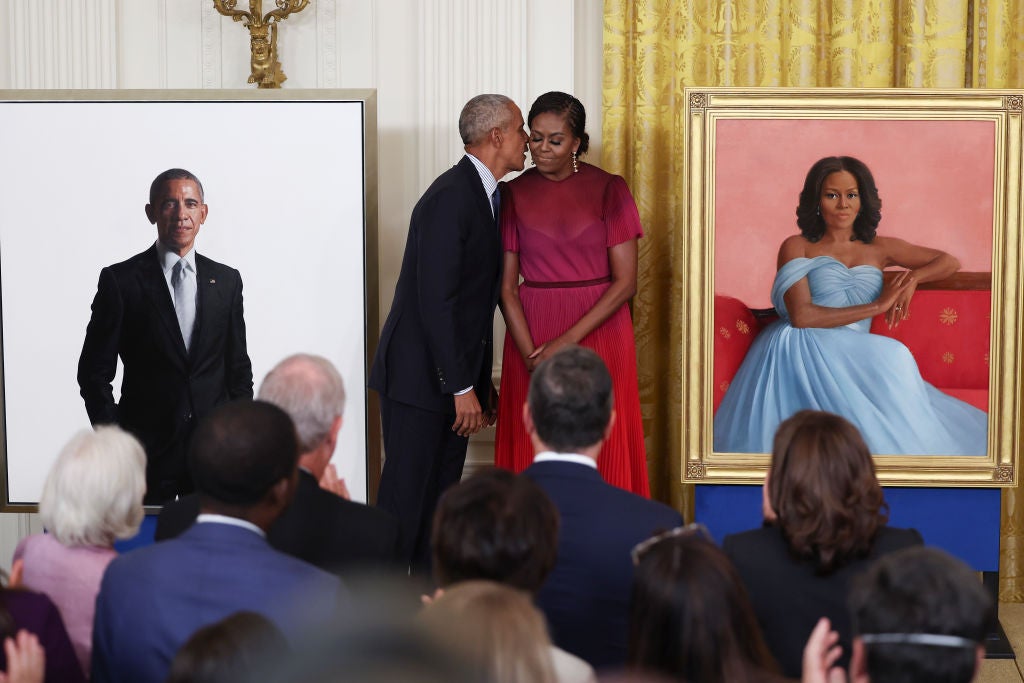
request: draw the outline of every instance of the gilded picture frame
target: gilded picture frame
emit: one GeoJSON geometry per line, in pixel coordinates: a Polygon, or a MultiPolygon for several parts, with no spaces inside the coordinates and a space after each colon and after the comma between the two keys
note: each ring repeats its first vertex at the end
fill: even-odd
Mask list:
{"type": "Polygon", "coordinates": [[[880,481],[888,486],[967,487],[1011,487],[1017,484],[1021,430],[1022,259],[1022,118],[1024,91],[998,90],[686,88],[683,114],[686,130],[683,264],[685,288],[682,339],[682,481],[688,483],[733,484],[762,483],[769,460],[768,453],[719,452],[714,449],[715,335],[729,330],[715,330],[715,299],[720,287],[748,288],[740,297],[753,308],[771,308],[767,295],[775,272],[780,235],[798,234],[795,211],[805,175],[813,162],[825,156],[846,155],[860,158],[872,169],[883,205],[879,233],[948,250],[962,261],[959,280],[991,287],[987,365],[988,448],[984,455],[873,454],[880,481]]]}

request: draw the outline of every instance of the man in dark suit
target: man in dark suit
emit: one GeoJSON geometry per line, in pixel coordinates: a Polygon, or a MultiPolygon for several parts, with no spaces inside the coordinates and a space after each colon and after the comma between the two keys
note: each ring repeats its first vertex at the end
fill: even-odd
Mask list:
{"type": "Polygon", "coordinates": [[[157,225],[157,243],[142,253],[101,271],[78,368],[78,383],[92,425],[116,423],[140,439],[147,452],[147,504],[158,504],[193,490],[184,459],[193,424],[215,406],[235,398],[252,397],[252,370],[246,348],[241,279],[238,271],[194,253],[194,241],[209,212],[200,181],[184,169],[168,169],[153,181],[145,210],[150,223],[157,225]],[[123,366],[120,400],[115,402],[111,385],[120,355],[123,366]]]}
{"type": "MultiPolygon", "coordinates": [[[[292,503],[268,530],[267,539],[274,548],[329,571],[345,574],[368,569],[396,569],[399,565],[399,531],[397,519],[387,512],[348,500],[343,481],[329,475],[325,482],[338,482],[334,491],[325,490],[319,483],[334,466],[329,464],[337,443],[345,402],[345,390],[341,376],[327,358],[305,354],[296,354],[285,359],[269,372],[261,384],[258,397],[285,410],[295,423],[299,441],[298,486],[292,503]]],[[[164,506],[158,519],[155,536],[158,541],[178,536],[194,522],[199,512],[199,496],[189,495],[164,506]]]]}
{"type": "Polygon", "coordinates": [[[296,486],[297,441],[294,426],[284,410],[266,402],[242,400],[219,406],[198,426],[188,455],[199,496],[201,513],[195,525],[178,538],[132,551],[116,558],[106,569],[97,598],[93,637],[92,676],[93,682],[161,683],[178,648],[198,629],[243,609],[260,613],[274,623],[295,645],[308,628],[321,627],[330,622],[346,592],[336,577],[268,546],[264,532],[289,504],[296,486]]]}
{"type": "Polygon", "coordinates": [[[376,504],[396,514],[401,522],[404,559],[417,571],[429,572],[431,519],[441,492],[461,478],[469,436],[495,420],[496,396],[491,379],[493,313],[497,305],[502,254],[497,225],[499,196],[497,185],[501,176],[524,167],[527,136],[521,111],[510,99],[499,95],[477,95],[462,110],[458,126],[467,153],[457,165],[437,178],[414,207],[402,266],[390,313],[383,327],[368,385],[380,393],[385,460],[376,504]]]}
{"type": "Polygon", "coordinates": [[[633,572],[631,548],[653,534],[682,525],[682,516],[671,508],[607,484],[597,471],[596,460],[614,420],[611,378],[602,360],[591,350],[572,345],[556,353],[533,371],[523,417],[535,451],[534,463],[522,473],[543,488],[559,511],[561,524],[556,565],[538,594],[538,605],[546,613],[554,644],[589,662],[596,669],[620,668],[626,664],[629,604],[633,572]]]}

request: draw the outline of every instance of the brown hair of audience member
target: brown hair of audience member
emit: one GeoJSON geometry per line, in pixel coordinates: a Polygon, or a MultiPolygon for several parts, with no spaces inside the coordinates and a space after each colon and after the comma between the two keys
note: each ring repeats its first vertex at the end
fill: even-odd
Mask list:
{"type": "Polygon", "coordinates": [[[696,533],[664,537],[647,548],[635,569],[630,609],[629,664],[635,669],[693,683],[737,683],[781,680],[775,663],[765,643],[742,580],[725,554],[711,541],[696,533]]]}
{"type": "Polygon", "coordinates": [[[493,683],[556,683],[551,656],[552,647],[543,614],[536,608],[527,593],[492,581],[465,581],[448,589],[422,613],[423,624],[442,642],[460,652],[483,680],[493,683]]]}
{"type": "Polygon", "coordinates": [[[166,683],[222,683],[230,681],[257,680],[267,665],[276,664],[289,653],[288,644],[279,629],[265,617],[257,613],[246,611],[240,611],[196,631],[180,648],[172,661],[166,683]]]}
{"type": "Polygon", "coordinates": [[[431,541],[434,577],[441,587],[472,579],[488,579],[533,593],[537,592],[554,566],[557,555],[559,519],[557,509],[540,487],[529,479],[498,468],[486,468],[448,489],[442,497],[434,516],[431,541]]]}
{"type": "Polygon", "coordinates": [[[772,459],[766,486],[769,503],[776,516],[775,521],[793,553],[816,564],[819,573],[826,574],[869,552],[877,532],[888,521],[887,506],[867,447],[857,428],[840,416],[820,411],[803,410],[795,414],[780,425],[774,439],[772,459]]]}

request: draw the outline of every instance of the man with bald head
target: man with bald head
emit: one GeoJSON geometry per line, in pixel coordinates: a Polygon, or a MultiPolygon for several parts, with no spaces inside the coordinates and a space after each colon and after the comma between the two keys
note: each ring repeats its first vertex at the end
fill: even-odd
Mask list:
{"type": "MultiPolygon", "coordinates": [[[[351,501],[322,488],[318,483],[328,470],[342,425],[345,402],[345,388],[340,374],[326,358],[310,354],[296,354],[283,360],[265,376],[257,397],[281,408],[293,419],[299,443],[299,478],[295,496],[291,504],[269,529],[268,540],[273,547],[324,569],[341,574],[351,574],[355,571],[395,567],[398,561],[399,533],[397,520],[386,512],[351,501]]],[[[196,496],[188,496],[164,506],[157,523],[156,540],[162,540],[177,536],[193,523],[200,509],[196,496]]]]}

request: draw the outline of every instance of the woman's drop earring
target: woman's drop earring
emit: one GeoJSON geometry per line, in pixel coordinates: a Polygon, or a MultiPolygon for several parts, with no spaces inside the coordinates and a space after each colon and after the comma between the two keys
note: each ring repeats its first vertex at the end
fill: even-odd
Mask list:
{"type": "Polygon", "coordinates": [[[577,153],[574,151],[571,156],[572,156],[572,161],[573,171],[574,173],[578,173],[577,159],[577,153]]]}

